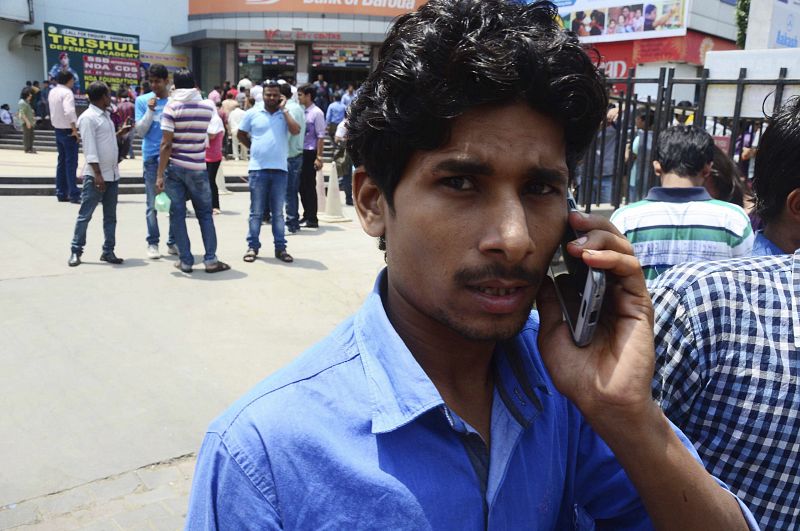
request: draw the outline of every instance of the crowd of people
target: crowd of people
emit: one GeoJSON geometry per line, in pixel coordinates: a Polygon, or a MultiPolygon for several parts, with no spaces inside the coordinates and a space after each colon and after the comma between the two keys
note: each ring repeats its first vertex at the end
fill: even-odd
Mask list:
{"type": "MultiPolygon", "coordinates": [[[[252,264],[259,254],[261,225],[264,220],[271,222],[275,258],[288,264],[294,260],[286,250],[285,230],[318,229],[317,173],[323,168],[323,147],[328,135],[337,144],[338,165],[347,203],[351,204],[351,165],[344,146],[347,134],[343,96],[334,92],[326,114],[315,103],[328,88],[321,76],[317,83],[296,88],[284,79],[254,83],[247,78],[222,93],[217,86],[204,98],[190,70],[178,70],[171,78],[165,66],[155,63],[149,68],[147,85],[138,97],[131,87],[121,86],[115,92],[102,82],[92,83],[86,91],[91,105],[80,117],[76,117],[72,85],[75,79],[70,72],[59,72],[49,102],[59,150],[56,193],[58,200],[81,204],[68,262],[73,267],[80,265],[86,237],[86,228],[98,204],[103,203],[105,241],[100,260],[115,264],[124,261],[114,254],[119,162],[127,156],[135,158],[131,148],[133,135],[141,136],[148,259],[160,259],[160,237],[155,196],[164,191],[170,200],[167,253],[180,256],[175,266],[185,273],[193,272],[194,261],[185,221],[187,215],[186,202],[191,201],[200,227],[205,251],[203,259],[206,273],[217,273],[231,268],[216,257],[217,239],[213,216],[221,212],[217,176],[228,143],[233,157],[248,161],[248,180],[250,191],[250,212],[244,261],[252,264]],[[74,177],[77,164],[78,141],[84,145],[83,191],[79,191],[74,177]],[[305,211],[299,216],[298,195],[305,211]]],[[[346,94],[352,104],[354,93],[352,85],[346,94]]]]}

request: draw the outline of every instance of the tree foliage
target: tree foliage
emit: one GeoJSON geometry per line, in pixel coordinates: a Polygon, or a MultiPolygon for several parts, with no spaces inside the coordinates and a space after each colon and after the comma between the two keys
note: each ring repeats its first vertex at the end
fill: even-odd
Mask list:
{"type": "Polygon", "coordinates": [[[750,0],[737,0],[736,11],[737,37],[737,46],[743,50],[745,47],[746,37],[748,24],[748,20],[750,8],[750,0]]]}

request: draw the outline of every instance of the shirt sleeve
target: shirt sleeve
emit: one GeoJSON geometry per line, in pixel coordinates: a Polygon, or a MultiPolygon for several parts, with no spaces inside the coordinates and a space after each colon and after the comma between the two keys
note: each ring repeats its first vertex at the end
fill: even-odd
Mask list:
{"type": "Polygon", "coordinates": [[[85,159],[87,163],[100,163],[97,149],[96,136],[97,128],[95,120],[88,117],[79,121],[77,125],[79,129],[85,159]]]}
{"type": "Polygon", "coordinates": [[[208,433],[199,452],[193,482],[185,528],[192,529],[231,531],[244,530],[277,530],[283,527],[275,507],[258,489],[217,433],[208,433]]]}
{"type": "Polygon", "coordinates": [[[331,123],[332,122],[333,112],[333,105],[332,105],[330,106],[329,106],[326,112],[325,119],[327,123],[331,123]]]}
{"type": "Polygon", "coordinates": [[[238,129],[239,131],[243,131],[249,134],[251,127],[251,119],[252,115],[251,111],[246,111],[239,124],[238,129]]]}
{"type": "Polygon", "coordinates": [[[224,125],[222,119],[215,110],[213,114],[207,130],[207,134],[213,135],[221,133],[224,129],[224,125]]]}
{"type": "Polygon", "coordinates": [[[324,117],[321,110],[315,115],[315,126],[316,134],[318,139],[325,138],[326,134],[326,126],[324,117]]]}
{"type": "Polygon", "coordinates": [[[63,107],[64,117],[71,123],[77,123],[77,117],[75,109],[74,97],[72,93],[66,90],[63,102],[63,107]]]}
{"type": "Polygon", "coordinates": [[[653,386],[653,396],[669,419],[679,425],[685,425],[689,417],[692,405],[708,380],[709,370],[709,362],[703,350],[704,340],[695,336],[691,317],[682,297],[673,287],[660,285],[657,281],[651,293],[656,318],[654,325],[655,352],[656,356],[653,386]]]}
{"type": "Polygon", "coordinates": [[[174,124],[175,120],[174,111],[173,107],[168,104],[164,107],[161,118],[161,127],[162,131],[168,131],[173,132],[175,129],[174,124]]]}

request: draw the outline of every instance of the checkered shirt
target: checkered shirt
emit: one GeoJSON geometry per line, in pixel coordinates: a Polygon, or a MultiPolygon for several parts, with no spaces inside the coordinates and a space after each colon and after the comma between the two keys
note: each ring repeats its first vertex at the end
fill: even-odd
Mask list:
{"type": "Polygon", "coordinates": [[[653,388],[654,397],[668,416],[693,442],[710,473],[727,483],[735,494],[749,506],[762,528],[780,530],[800,529],[800,366],[800,250],[793,255],[752,257],[677,266],[660,277],[650,286],[655,310],[656,371],[653,388]]]}

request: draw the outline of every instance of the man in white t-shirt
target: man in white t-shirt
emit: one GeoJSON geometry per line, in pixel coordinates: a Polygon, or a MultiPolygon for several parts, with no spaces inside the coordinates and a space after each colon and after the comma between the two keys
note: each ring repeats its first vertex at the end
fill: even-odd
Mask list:
{"type": "Polygon", "coordinates": [[[255,83],[250,89],[250,97],[254,98],[256,105],[261,104],[263,105],[263,86],[259,83],[255,83]]]}
{"type": "Polygon", "coordinates": [[[232,142],[232,153],[236,161],[237,160],[248,160],[248,149],[245,145],[241,144],[237,136],[240,124],[246,113],[242,108],[236,107],[231,112],[228,117],[228,124],[232,142]]]}

